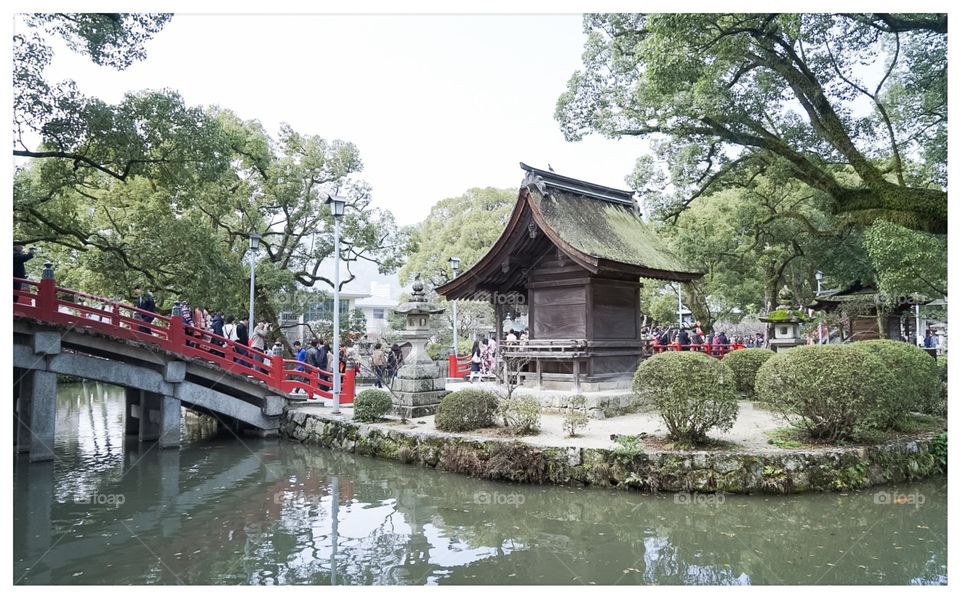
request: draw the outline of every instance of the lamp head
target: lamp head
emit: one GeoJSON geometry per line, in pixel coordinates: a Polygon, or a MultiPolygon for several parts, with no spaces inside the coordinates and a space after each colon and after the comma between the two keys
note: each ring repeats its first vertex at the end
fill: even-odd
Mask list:
{"type": "Polygon", "coordinates": [[[344,215],[346,201],[344,198],[329,194],[325,203],[329,205],[333,216],[338,219],[344,215]]]}
{"type": "Polygon", "coordinates": [[[460,262],[460,258],[456,257],[450,257],[449,260],[448,260],[450,264],[453,271],[455,272],[459,270],[460,262]]]}
{"type": "Polygon", "coordinates": [[[261,237],[257,232],[253,232],[249,234],[249,248],[253,251],[258,251],[261,237]]]}
{"type": "Polygon", "coordinates": [[[815,277],[817,281],[822,281],[824,275],[822,271],[817,270],[815,273],[815,277]]]}

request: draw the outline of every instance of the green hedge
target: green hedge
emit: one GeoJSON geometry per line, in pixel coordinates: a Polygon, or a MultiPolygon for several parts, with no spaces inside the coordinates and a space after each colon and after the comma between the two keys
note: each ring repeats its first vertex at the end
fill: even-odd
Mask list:
{"type": "Polygon", "coordinates": [[[750,396],[754,395],[756,373],[763,364],[776,354],[771,350],[763,348],[749,348],[732,351],[723,357],[723,361],[733,372],[737,391],[750,396]]]}
{"type": "Polygon", "coordinates": [[[938,369],[936,360],[920,348],[910,343],[890,340],[872,340],[852,343],[851,347],[869,351],[881,359],[887,369],[891,370],[894,375],[895,383],[881,399],[889,404],[880,411],[881,420],[876,423],[881,430],[893,427],[909,410],[935,415],[941,415],[939,405],[941,388],[938,369]]]}
{"type": "Polygon", "coordinates": [[[733,372],[724,362],[697,352],[665,352],[653,356],[643,361],[635,372],[633,386],[642,401],[651,403],[663,419],[672,438],[681,442],[699,443],[704,441],[708,430],[716,428],[722,431],[729,430],[736,421],[738,406],[733,372]]]}
{"type": "Polygon", "coordinates": [[[438,406],[435,417],[435,424],[438,430],[452,432],[469,431],[494,425],[494,417],[497,411],[497,397],[490,392],[474,389],[466,389],[446,395],[438,406]]]}
{"type": "Polygon", "coordinates": [[[835,441],[853,438],[858,430],[875,426],[877,422],[891,419],[890,409],[897,410],[886,398],[896,383],[894,375],[872,351],[850,345],[812,345],[798,347],[775,355],[760,367],[756,379],[756,391],[760,399],[770,403],[789,419],[795,419],[813,437],[828,441],[835,441]]]}
{"type": "Polygon", "coordinates": [[[392,399],[389,393],[385,391],[376,389],[367,389],[357,395],[354,402],[354,420],[365,422],[372,422],[377,420],[389,413],[393,406],[392,399]]]}

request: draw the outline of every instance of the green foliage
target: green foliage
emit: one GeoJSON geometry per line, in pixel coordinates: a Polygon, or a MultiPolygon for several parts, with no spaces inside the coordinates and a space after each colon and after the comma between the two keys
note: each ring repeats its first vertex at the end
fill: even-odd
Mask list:
{"type": "MultiPolygon", "coordinates": [[[[785,283],[794,291],[800,303],[809,304],[817,289],[814,272],[819,269],[828,273],[828,284],[835,285],[857,280],[871,280],[873,275],[858,236],[844,219],[833,215],[829,197],[776,172],[754,178],[740,187],[696,198],[675,221],[669,220],[659,229],[676,254],[705,273],[702,279],[684,285],[683,300],[706,330],[711,330],[715,321],[736,321],[741,314],[758,314],[777,305],[777,292],[785,283]]],[[[662,313],[670,323],[676,320],[676,288],[671,283],[663,289],[662,313]]],[[[655,283],[649,287],[654,290],[661,283],[655,283]]]]}
{"type": "Polygon", "coordinates": [[[659,353],[643,361],[635,373],[633,387],[643,401],[650,401],[662,418],[673,440],[695,444],[706,442],[706,432],[714,427],[722,431],[729,430],[736,421],[738,409],[734,375],[728,366],[721,361],[696,352],[659,353]]]}
{"type": "Polygon", "coordinates": [[[439,361],[449,354],[449,347],[447,347],[438,343],[428,343],[426,346],[426,351],[429,358],[434,361],[439,361]]]}
{"type": "Polygon", "coordinates": [[[613,449],[613,454],[619,457],[630,459],[634,458],[635,456],[644,452],[644,444],[642,438],[637,435],[618,435],[614,440],[616,446],[613,449]]]}
{"type": "Polygon", "coordinates": [[[450,432],[457,432],[468,431],[493,426],[497,408],[497,397],[490,392],[473,389],[465,389],[448,394],[443,398],[435,413],[435,424],[438,430],[450,432]]]}
{"type": "Polygon", "coordinates": [[[563,414],[562,429],[568,433],[569,437],[575,437],[578,430],[582,429],[586,429],[589,423],[589,417],[586,411],[586,397],[583,395],[574,395],[568,399],[567,403],[563,410],[563,414]]]}
{"type": "Polygon", "coordinates": [[[636,14],[606,13],[585,16],[586,41],[583,69],[575,72],[557,103],[556,116],[568,141],[596,132],[611,138],[634,136],[651,137],[656,158],[639,159],[632,181],[639,194],[663,213],[680,212],[691,198],[740,184],[763,172],[777,171],[828,194],[837,212],[847,212],[863,223],[881,217],[916,230],[946,233],[946,15],[920,14],[901,19],[889,15],[793,14],[636,14]],[[860,72],[889,66],[890,74],[879,85],[861,80],[860,72]],[[855,109],[861,102],[877,108],[872,112],[855,109]],[[921,154],[917,164],[906,161],[921,154]]]}
{"type": "Polygon", "coordinates": [[[860,429],[874,426],[878,422],[889,419],[898,408],[885,400],[889,392],[896,384],[893,374],[886,368],[882,360],[868,351],[845,345],[811,345],[798,347],[774,356],[761,366],[756,377],[756,392],[761,400],[772,405],[789,420],[794,421],[813,437],[830,442],[852,439],[860,429]]]}
{"type": "Polygon", "coordinates": [[[947,235],[937,235],[914,231],[890,222],[878,220],[864,233],[864,244],[877,274],[880,290],[889,297],[902,297],[915,294],[939,298],[947,295],[947,235]]]}
{"type": "Polygon", "coordinates": [[[777,309],[770,312],[766,315],[766,318],[774,322],[786,322],[797,321],[804,322],[810,319],[810,318],[800,311],[791,309],[777,309]]]}
{"type": "MultiPolygon", "coordinates": [[[[342,345],[350,341],[355,341],[363,336],[366,332],[366,319],[362,310],[358,308],[340,315],[340,341],[342,345]]],[[[307,323],[313,335],[320,339],[329,340],[333,339],[333,324],[332,320],[316,320],[307,323]]],[[[317,300],[315,296],[313,300],[317,300]]]]}
{"type": "Polygon", "coordinates": [[[947,459],[948,455],[947,442],[947,433],[945,432],[937,436],[934,440],[932,448],[932,453],[938,465],[943,472],[947,472],[947,459]]]}
{"type": "Polygon", "coordinates": [[[910,343],[888,340],[870,340],[853,343],[851,347],[868,351],[874,354],[882,360],[886,369],[894,374],[895,383],[879,401],[890,403],[891,407],[882,411],[883,421],[878,422],[878,429],[890,429],[908,411],[917,411],[934,415],[944,415],[938,406],[941,387],[936,361],[922,349],[910,343]]]}
{"type": "Polygon", "coordinates": [[[803,438],[799,437],[797,428],[780,428],[768,433],[769,437],[768,443],[783,449],[791,449],[800,448],[804,446],[803,438]]]}
{"type": "Polygon", "coordinates": [[[434,288],[452,279],[453,275],[449,262],[450,257],[460,257],[460,273],[464,272],[473,266],[493,245],[503,231],[517,198],[517,190],[496,188],[472,188],[461,196],[444,199],[433,205],[429,214],[412,235],[413,247],[404,266],[400,272],[401,281],[406,282],[418,273],[434,288]]]}
{"type": "Polygon", "coordinates": [[[754,393],[754,387],[757,372],[762,365],[775,354],[772,350],[761,348],[748,348],[730,352],[723,358],[723,362],[730,368],[734,375],[737,390],[751,397],[754,393]]]}
{"type": "Polygon", "coordinates": [[[385,391],[377,389],[366,389],[358,394],[355,399],[354,406],[354,413],[353,418],[358,421],[365,422],[371,422],[376,421],[389,413],[393,406],[392,399],[389,393],[385,391]]]}
{"type": "MultiPolygon", "coordinates": [[[[451,343],[428,343],[427,348],[428,356],[435,361],[444,360],[448,357],[450,349],[451,343]]],[[[468,355],[472,347],[472,340],[466,339],[458,339],[458,355],[463,356],[468,355]]]]}
{"type": "Polygon", "coordinates": [[[541,427],[539,402],[536,397],[527,395],[514,395],[499,402],[497,410],[497,414],[503,418],[505,426],[510,433],[517,435],[530,435],[539,433],[541,427]]]}
{"type": "MultiPolygon", "coordinates": [[[[78,143],[105,168],[125,169],[134,160],[123,181],[97,170],[76,172],[73,159],[38,159],[16,174],[14,188],[15,234],[28,242],[43,241],[44,256],[53,257],[66,282],[95,293],[124,298],[135,281],[152,289],[160,305],[169,305],[175,297],[237,314],[246,311],[249,274],[247,236],[252,229],[261,231],[265,248],[257,265],[257,312],[275,322],[279,310],[298,311],[309,298],[303,289],[334,285],[319,264],[333,253],[333,218],[322,194],[335,188],[348,201],[342,224],[341,253],[348,275],[342,283],[351,281],[350,264],[360,259],[376,262],[384,274],[397,268],[407,238],[397,229],[391,213],[371,207],[369,187],[353,178],[362,166],[356,146],[347,142],[302,135],[284,125],[278,139],[272,139],[257,122],[245,122],[225,110],[207,112],[184,106],[178,95],[153,93],[127,97],[115,110],[122,114],[101,124],[112,129],[78,143]]],[[[355,334],[365,331],[362,315],[351,314],[344,328],[355,334]]]]}

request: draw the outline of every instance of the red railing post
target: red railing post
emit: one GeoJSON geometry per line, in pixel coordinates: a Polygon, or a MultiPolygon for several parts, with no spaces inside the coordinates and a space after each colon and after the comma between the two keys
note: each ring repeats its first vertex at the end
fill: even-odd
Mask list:
{"type": "Polygon", "coordinates": [[[342,375],[341,400],[341,404],[348,403],[353,404],[355,396],[356,376],[354,369],[349,369],[342,375]]]}
{"type": "Polygon", "coordinates": [[[45,265],[37,294],[37,308],[40,318],[50,321],[56,321],[58,310],[56,287],[56,282],[52,266],[52,262],[48,261],[43,264],[45,265]]]}
{"type": "Polygon", "coordinates": [[[278,390],[282,392],[286,392],[285,383],[285,364],[282,354],[280,355],[270,355],[271,365],[271,373],[272,385],[278,390]]]}
{"type": "Polygon", "coordinates": [[[172,311],[170,319],[167,344],[169,349],[185,355],[186,345],[186,335],[179,302],[175,302],[172,311]]]}
{"type": "Polygon", "coordinates": [[[448,360],[448,367],[449,377],[454,378],[460,378],[457,357],[455,353],[450,353],[448,360]]]}

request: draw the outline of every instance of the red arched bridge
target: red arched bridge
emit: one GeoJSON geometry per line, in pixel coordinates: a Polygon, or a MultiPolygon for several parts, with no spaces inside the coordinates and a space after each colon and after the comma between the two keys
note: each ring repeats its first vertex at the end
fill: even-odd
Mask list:
{"type": "MultiPolygon", "coordinates": [[[[178,312],[170,317],[144,311],[131,305],[57,286],[49,262],[40,282],[14,278],[14,348],[15,438],[19,452],[30,451],[30,460],[52,460],[57,378],[58,374],[123,386],[126,390],[126,433],[138,435],[141,441],[157,440],[161,447],[180,446],[180,406],[213,415],[238,432],[248,429],[273,434],[279,427],[279,418],[288,399],[314,401],[332,398],[333,374],[295,360],[274,356],[217,335],[208,330],[185,324],[178,312]]],[[[340,404],[352,404],[355,390],[355,372],[349,368],[342,379],[340,404]]]]}

